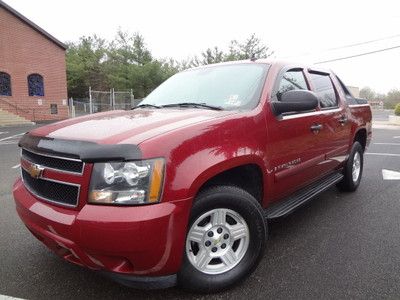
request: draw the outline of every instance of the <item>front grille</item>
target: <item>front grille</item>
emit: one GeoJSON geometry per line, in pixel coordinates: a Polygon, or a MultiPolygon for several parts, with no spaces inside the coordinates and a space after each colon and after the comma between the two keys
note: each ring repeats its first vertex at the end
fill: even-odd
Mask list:
{"type": "Polygon", "coordinates": [[[76,206],[78,202],[79,194],[79,186],[67,183],[56,182],[50,179],[44,179],[38,178],[38,179],[31,177],[29,173],[21,167],[23,181],[26,187],[31,193],[40,198],[47,201],[60,203],[61,204],[72,206],[76,206]]]}
{"type": "Polygon", "coordinates": [[[82,161],[65,158],[61,158],[57,157],[38,154],[24,149],[22,151],[22,157],[33,163],[46,167],[62,171],[75,173],[82,174],[84,165],[82,161]]]}

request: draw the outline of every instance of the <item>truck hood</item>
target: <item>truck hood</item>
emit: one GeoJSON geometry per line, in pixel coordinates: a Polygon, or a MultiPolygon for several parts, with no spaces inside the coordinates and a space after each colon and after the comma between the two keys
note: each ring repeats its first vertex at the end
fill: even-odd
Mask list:
{"type": "Polygon", "coordinates": [[[217,111],[201,109],[169,109],[138,109],[130,111],[115,111],[95,114],[66,120],[35,129],[30,132],[31,135],[39,136],[57,139],[78,140],[95,142],[101,144],[113,144],[124,143],[129,139],[129,143],[138,144],[148,139],[167,132],[187,126],[212,119],[226,116],[235,113],[232,111],[217,111]]]}

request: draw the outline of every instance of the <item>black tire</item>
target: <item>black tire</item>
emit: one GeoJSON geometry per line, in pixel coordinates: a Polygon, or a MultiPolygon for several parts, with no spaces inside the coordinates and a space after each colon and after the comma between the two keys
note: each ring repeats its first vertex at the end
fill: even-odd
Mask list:
{"type": "Polygon", "coordinates": [[[188,258],[185,244],[184,256],[181,269],[178,275],[178,284],[184,289],[191,291],[203,293],[212,293],[221,291],[240,282],[253,272],[263,255],[265,247],[267,235],[267,225],[263,216],[263,209],[254,197],[245,191],[237,187],[231,186],[217,186],[206,190],[200,193],[196,198],[192,208],[190,220],[188,228],[188,232],[195,221],[204,214],[214,209],[223,208],[231,210],[239,214],[245,221],[248,227],[249,237],[248,247],[243,257],[238,264],[231,269],[221,274],[207,274],[194,267],[188,258]]]}
{"type": "Polygon", "coordinates": [[[361,181],[363,170],[363,164],[364,160],[363,153],[364,155],[364,150],[360,143],[356,141],[353,145],[351,149],[349,157],[346,163],[343,171],[344,177],[337,185],[338,189],[342,191],[348,192],[352,192],[356,191],[361,181]],[[358,178],[354,182],[352,174],[353,168],[353,163],[355,156],[358,152],[360,159],[360,172],[358,178]]]}

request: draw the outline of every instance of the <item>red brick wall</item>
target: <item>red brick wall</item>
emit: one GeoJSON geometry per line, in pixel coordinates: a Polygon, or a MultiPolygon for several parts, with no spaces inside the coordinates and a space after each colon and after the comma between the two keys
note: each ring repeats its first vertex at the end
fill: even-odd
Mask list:
{"type": "Polygon", "coordinates": [[[31,120],[63,119],[68,117],[68,106],[63,105],[63,100],[67,100],[65,50],[60,47],[1,7],[0,8],[0,72],[7,72],[11,77],[12,96],[0,96],[0,108],[15,113],[17,110],[10,105],[6,104],[5,101],[19,106],[18,114],[31,120]],[[44,97],[29,96],[28,89],[27,76],[33,73],[37,73],[43,76],[44,82],[44,97]],[[58,114],[54,115],[50,114],[50,104],[57,104],[58,108],[58,114]],[[38,99],[42,99],[42,105],[38,105],[38,99]]]}

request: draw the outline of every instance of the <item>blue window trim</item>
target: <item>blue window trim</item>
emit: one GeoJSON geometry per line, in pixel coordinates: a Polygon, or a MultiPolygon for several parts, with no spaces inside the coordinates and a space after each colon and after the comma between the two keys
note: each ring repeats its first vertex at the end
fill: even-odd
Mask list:
{"type": "Polygon", "coordinates": [[[27,78],[28,84],[28,92],[29,96],[44,96],[44,83],[43,76],[39,74],[35,73],[34,74],[30,74],[27,78]]]}

